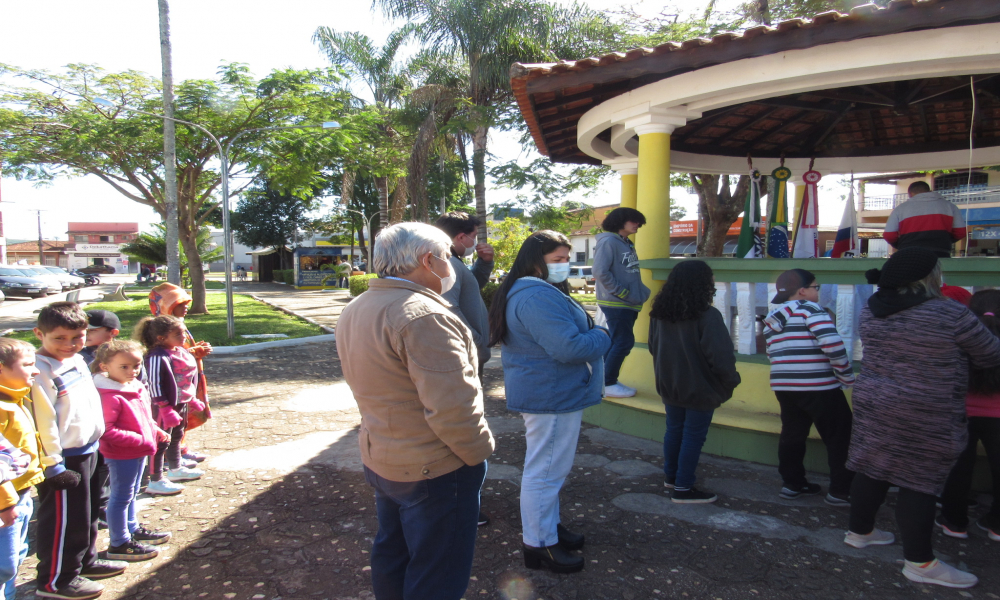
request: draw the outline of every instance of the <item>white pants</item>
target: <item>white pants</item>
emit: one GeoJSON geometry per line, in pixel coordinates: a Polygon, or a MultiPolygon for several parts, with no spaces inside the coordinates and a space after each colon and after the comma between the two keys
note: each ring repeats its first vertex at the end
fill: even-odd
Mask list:
{"type": "Polygon", "coordinates": [[[521,485],[520,502],[524,544],[535,547],[551,546],[558,542],[557,526],[560,522],[559,509],[559,492],[573,465],[582,419],[583,410],[569,413],[553,414],[536,414],[522,413],[526,428],[526,453],[521,485]]]}

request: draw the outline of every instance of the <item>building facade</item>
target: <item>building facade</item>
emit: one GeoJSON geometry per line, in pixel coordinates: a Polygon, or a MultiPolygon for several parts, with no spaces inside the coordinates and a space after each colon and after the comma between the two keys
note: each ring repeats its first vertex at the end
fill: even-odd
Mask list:
{"type": "Polygon", "coordinates": [[[75,269],[93,265],[112,266],[118,274],[138,272],[138,265],[130,265],[128,258],[119,250],[122,245],[135,239],[139,232],[138,223],[95,222],[91,223],[79,222],[68,223],[67,269],[75,269]]]}
{"type": "MultiPolygon", "coordinates": [[[[7,247],[7,258],[8,264],[21,264],[36,265],[40,264],[39,259],[38,241],[30,241],[10,244],[7,247]]],[[[69,269],[66,248],[72,242],[52,240],[42,240],[42,257],[44,266],[57,266],[69,269]]]]}

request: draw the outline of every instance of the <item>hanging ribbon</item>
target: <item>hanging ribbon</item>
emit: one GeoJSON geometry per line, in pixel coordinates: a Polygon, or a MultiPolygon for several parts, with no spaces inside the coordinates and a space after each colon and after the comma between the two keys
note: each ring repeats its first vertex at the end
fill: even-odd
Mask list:
{"type": "MultiPolygon", "coordinates": [[[[750,175],[751,181],[746,200],[742,224],[735,257],[742,258],[760,258],[764,256],[762,238],[760,234],[761,221],[760,200],[760,186],[761,174],[759,170],[751,168],[750,175]]],[[[752,166],[748,156],[748,163],[752,166]]]]}
{"type": "Polygon", "coordinates": [[[771,258],[786,258],[790,257],[788,239],[787,182],[791,175],[791,170],[781,165],[772,172],[772,185],[769,195],[771,199],[767,213],[767,241],[766,248],[767,256],[771,258]]]}
{"type": "Polygon", "coordinates": [[[796,217],[792,256],[794,258],[814,258],[819,256],[818,247],[818,189],[817,185],[822,176],[818,171],[810,170],[803,175],[805,186],[803,199],[799,213],[796,217]]]}

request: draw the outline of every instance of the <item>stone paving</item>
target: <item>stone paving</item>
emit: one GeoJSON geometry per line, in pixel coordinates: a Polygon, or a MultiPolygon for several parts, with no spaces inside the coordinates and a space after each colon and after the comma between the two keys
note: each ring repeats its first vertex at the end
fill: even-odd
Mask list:
{"type": "MultiPolygon", "coordinates": [[[[969,568],[982,579],[978,587],[965,591],[913,584],[900,575],[901,546],[857,550],[842,544],[848,511],[828,507],[817,497],[790,502],[777,497],[780,481],[773,467],[703,456],[699,485],[721,494],[717,505],[683,506],[670,503],[662,485],[661,444],[589,426],[582,432],[574,468],[561,495],[563,523],[587,535],[585,571],[565,576],[525,569],[520,554],[519,481],[524,452],[523,423],[517,414],[506,411],[499,360],[493,359],[485,372],[487,417],[498,443],[483,491],[483,506],[493,521],[481,529],[467,599],[534,600],[684,598],[1000,598],[1000,546],[973,529],[967,541],[934,536],[938,556],[969,568]]],[[[125,575],[106,581],[104,598],[306,600],[371,600],[369,549],[377,528],[373,494],[364,481],[357,446],[358,410],[341,374],[333,342],[300,346],[209,358],[207,365],[215,419],[189,435],[192,446],[213,455],[204,465],[208,474],[176,497],[141,499],[141,521],[175,533],[156,559],[131,565],[125,575]]],[[[30,558],[22,569],[18,598],[32,597],[35,560],[30,558]]],[[[891,495],[877,526],[895,532],[891,495]]]]}

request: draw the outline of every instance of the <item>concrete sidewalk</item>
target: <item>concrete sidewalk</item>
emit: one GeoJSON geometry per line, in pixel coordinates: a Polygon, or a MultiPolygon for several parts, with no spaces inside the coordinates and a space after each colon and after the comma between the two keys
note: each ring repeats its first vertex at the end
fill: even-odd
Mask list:
{"type": "MultiPolygon", "coordinates": [[[[0,330],[14,329],[19,330],[34,328],[37,318],[37,311],[50,303],[65,300],[70,292],[63,292],[43,298],[30,299],[22,298],[7,298],[0,306],[0,330]]],[[[82,288],[79,291],[79,299],[83,301],[96,301],[101,294],[111,294],[116,288],[118,284],[104,284],[95,286],[82,288]]]]}

